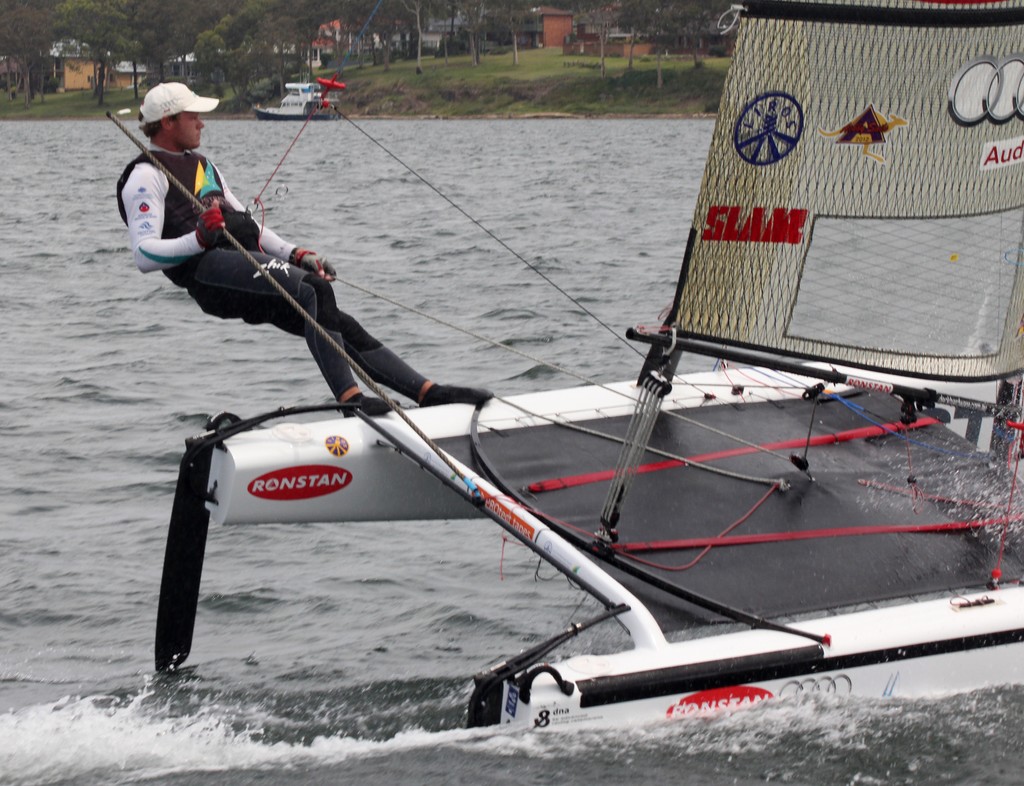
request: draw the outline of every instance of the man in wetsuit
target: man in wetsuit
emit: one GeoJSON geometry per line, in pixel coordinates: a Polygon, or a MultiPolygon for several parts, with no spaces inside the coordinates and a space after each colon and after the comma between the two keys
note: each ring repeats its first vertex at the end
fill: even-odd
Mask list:
{"type": "Polygon", "coordinates": [[[149,90],[140,109],[140,123],[154,157],[207,208],[201,213],[144,154],[128,164],[118,183],[117,196],[122,218],[128,226],[135,262],[142,273],[158,270],[187,291],[205,312],[224,319],[237,318],[255,324],[267,323],[304,338],[336,400],[358,406],[370,416],[390,411],[382,400],[363,396],[347,363],[224,237],[225,227],[374,381],[399,392],[423,406],[456,403],[476,404],[491,397],[489,391],[437,384],[425,378],[366,332],[356,320],[338,309],[330,282],[335,278],[334,268],[316,253],[291,244],[266,227],[260,228],[232,193],[217,168],[197,152],[204,124],[199,114],[213,110],[219,100],[198,96],[181,83],[162,83],[149,90]]]}

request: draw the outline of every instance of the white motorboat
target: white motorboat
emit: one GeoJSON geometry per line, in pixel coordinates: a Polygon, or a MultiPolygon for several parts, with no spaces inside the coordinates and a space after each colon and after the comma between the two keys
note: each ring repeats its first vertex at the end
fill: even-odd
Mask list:
{"type": "Polygon", "coordinates": [[[338,115],[324,106],[321,98],[322,92],[320,85],[315,83],[285,83],[286,93],[277,107],[255,107],[256,118],[262,120],[297,120],[304,121],[308,118],[315,120],[324,120],[337,119],[338,115]]]}

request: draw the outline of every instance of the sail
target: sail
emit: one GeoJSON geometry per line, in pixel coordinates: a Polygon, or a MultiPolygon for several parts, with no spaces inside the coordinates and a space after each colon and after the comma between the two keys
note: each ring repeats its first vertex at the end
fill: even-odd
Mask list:
{"type": "Polygon", "coordinates": [[[848,365],[940,379],[987,379],[1008,375],[1024,367],[1024,0],[955,4],[909,0],[800,2],[769,0],[744,5],[679,286],[675,323],[682,336],[848,365]]]}

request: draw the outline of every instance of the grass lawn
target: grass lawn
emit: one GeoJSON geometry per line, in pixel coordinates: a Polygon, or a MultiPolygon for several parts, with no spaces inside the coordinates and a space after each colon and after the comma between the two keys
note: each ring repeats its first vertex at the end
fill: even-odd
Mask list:
{"type": "MultiPolygon", "coordinates": [[[[382,65],[347,65],[341,78],[348,86],[341,104],[344,113],[359,116],[382,115],[463,117],[482,116],[522,116],[535,114],[604,115],[686,115],[716,112],[728,62],[727,58],[707,59],[695,68],[692,58],[662,58],[662,87],[657,86],[657,60],[653,57],[635,58],[632,71],[627,68],[627,58],[606,58],[606,77],[601,77],[598,58],[562,54],[559,49],[521,50],[519,65],[513,65],[511,51],[485,55],[479,67],[471,65],[468,56],[450,57],[447,66],[442,58],[423,57],[423,74],[415,74],[415,60],[394,61],[386,72],[382,65]]],[[[108,91],[102,107],[89,92],[49,94],[26,109],[21,95],[17,100],[0,99],[0,119],[102,118],[107,110],[133,109],[128,119],[135,118],[138,104],[131,89],[108,91]]]]}

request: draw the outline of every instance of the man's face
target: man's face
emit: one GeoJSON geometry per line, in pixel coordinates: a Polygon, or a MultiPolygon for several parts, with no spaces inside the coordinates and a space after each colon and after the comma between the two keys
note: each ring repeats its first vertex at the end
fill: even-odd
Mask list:
{"type": "Polygon", "coordinates": [[[165,118],[163,122],[164,138],[167,144],[161,145],[164,147],[175,152],[181,152],[194,149],[200,146],[201,130],[205,127],[198,112],[182,112],[177,115],[169,118],[165,118]]]}

